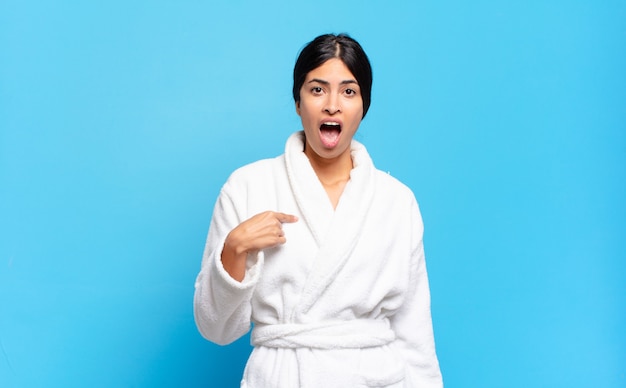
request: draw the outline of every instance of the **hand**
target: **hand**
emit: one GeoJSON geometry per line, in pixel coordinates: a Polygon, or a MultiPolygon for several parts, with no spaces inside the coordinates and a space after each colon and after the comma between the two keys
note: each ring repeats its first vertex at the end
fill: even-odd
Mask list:
{"type": "Polygon", "coordinates": [[[248,253],[253,253],[263,249],[271,248],[280,245],[284,244],[286,240],[282,226],[283,223],[292,223],[298,220],[296,216],[278,212],[267,211],[258,214],[243,222],[233,229],[228,235],[225,241],[221,257],[224,268],[233,278],[239,281],[243,280],[245,273],[245,266],[248,253]]]}

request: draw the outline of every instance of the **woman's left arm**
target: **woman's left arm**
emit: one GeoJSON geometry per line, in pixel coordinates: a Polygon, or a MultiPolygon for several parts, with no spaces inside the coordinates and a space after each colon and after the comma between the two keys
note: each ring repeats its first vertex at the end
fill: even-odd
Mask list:
{"type": "Polygon", "coordinates": [[[444,387],[435,348],[430,305],[430,292],[423,245],[423,226],[417,203],[413,202],[411,211],[413,236],[414,240],[411,259],[408,290],[402,307],[391,319],[392,328],[396,334],[396,344],[404,355],[408,365],[407,376],[409,386],[435,388],[444,387]]]}

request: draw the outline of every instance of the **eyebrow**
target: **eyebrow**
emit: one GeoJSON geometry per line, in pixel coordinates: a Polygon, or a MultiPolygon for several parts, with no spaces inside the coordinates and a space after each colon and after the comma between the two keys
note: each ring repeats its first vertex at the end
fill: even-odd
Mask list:
{"type": "MultiPolygon", "coordinates": [[[[325,85],[330,85],[330,82],[325,80],[314,78],[315,79],[311,79],[308,83],[314,83],[316,82],[325,85]]],[[[358,84],[356,80],[345,80],[340,82],[340,85],[353,84],[358,84]]]]}

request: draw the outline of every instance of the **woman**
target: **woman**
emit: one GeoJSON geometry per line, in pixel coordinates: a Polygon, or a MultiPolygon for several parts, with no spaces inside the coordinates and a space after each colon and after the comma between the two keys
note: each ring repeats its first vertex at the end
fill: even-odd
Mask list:
{"type": "Polygon", "coordinates": [[[395,179],[375,168],[365,148],[353,138],[370,105],[372,74],[369,60],[359,44],[347,35],[328,35],[318,36],[302,50],[295,65],[293,93],[297,115],[301,117],[303,131],[294,133],[287,141],[284,154],[276,158],[258,161],[235,171],[223,186],[214,210],[201,268],[195,286],[194,309],[196,324],[204,337],[216,343],[227,344],[243,336],[254,323],[250,341],[255,346],[246,366],[240,387],[442,387],[442,381],[434,345],[430,309],[430,298],[422,241],[423,226],[417,203],[410,189],[395,179]]]}

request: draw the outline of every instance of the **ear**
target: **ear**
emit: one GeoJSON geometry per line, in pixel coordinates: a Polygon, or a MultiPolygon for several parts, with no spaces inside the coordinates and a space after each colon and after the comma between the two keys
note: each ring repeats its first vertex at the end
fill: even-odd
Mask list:
{"type": "Polygon", "coordinates": [[[295,102],[296,112],[298,115],[299,116],[301,116],[300,107],[300,101],[296,101],[298,102],[295,102]]]}

